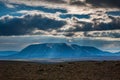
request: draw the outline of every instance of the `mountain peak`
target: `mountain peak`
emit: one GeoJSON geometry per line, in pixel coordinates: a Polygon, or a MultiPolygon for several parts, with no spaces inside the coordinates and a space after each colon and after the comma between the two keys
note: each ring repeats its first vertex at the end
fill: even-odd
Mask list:
{"type": "Polygon", "coordinates": [[[86,57],[91,56],[98,56],[103,54],[104,53],[104,54],[107,52],[104,52],[98,49],[94,47],[86,46],[80,46],[75,44],[63,43],[44,43],[42,44],[34,44],[27,47],[22,50],[19,54],[19,56],[21,56],[23,58],[78,58],[84,56],[88,56],[86,57]]]}

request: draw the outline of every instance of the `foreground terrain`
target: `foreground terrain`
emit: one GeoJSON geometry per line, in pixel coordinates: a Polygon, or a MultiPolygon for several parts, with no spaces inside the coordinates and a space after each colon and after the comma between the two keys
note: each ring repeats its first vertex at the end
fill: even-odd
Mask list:
{"type": "Polygon", "coordinates": [[[108,61],[98,62],[90,61],[72,62],[64,63],[48,64],[38,63],[26,62],[22,62],[6,61],[0,61],[0,80],[120,80],[120,61],[112,61],[106,62],[108,61]]]}

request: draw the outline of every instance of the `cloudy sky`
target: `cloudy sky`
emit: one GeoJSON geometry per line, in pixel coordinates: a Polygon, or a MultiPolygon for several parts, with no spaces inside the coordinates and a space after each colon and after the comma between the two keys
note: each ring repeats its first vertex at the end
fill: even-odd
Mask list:
{"type": "Polygon", "coordinates": [[[70,43],[77,44],[83,46],[92,46],[106,51],[115,52],[120,51],[120,0],[68,0],[0,0],[0,51],[9,50],[13,50],[18,51],[31,44],[48,43],[70,43]]]}

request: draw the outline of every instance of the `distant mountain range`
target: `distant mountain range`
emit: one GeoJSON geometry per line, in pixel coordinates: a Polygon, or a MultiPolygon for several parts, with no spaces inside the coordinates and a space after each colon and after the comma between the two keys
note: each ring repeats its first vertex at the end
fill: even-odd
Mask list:
{"type": "Polygon", "coordinates": [[[105,54],[109,54],[108,52],[104,52],[98,49],[93,47],[83,46],[73,45],[75,44],[71,45],[63,43],[48,43],[46,44],[47,43],[43,44],[31,45],[22,50],[19,54],[19,56],[23,57],[24,55],[24,58],[78,58],[84,56],[97,56],[105,54]]]}
{"type": "Polygon", "coordinates": [[[9,51],[0,52],[0,54],[2,54],[2,56],[0,58],[1,59],[77,59],[87,57],[85,58],[100,57],[104,58],[107,57],[111,57],[116,56],[116,57],[120,56],[120,53],[112,53],[103,51],[98,49],[94,47],[86,46],[81,46],[74,44],[68,45],[70,44],[62,43],[45,43],[43,44],[37,44],[31,45],[25,48],[19,52],[9,51]],[[3,55],[4,54],[6,55],[3,55]]]}

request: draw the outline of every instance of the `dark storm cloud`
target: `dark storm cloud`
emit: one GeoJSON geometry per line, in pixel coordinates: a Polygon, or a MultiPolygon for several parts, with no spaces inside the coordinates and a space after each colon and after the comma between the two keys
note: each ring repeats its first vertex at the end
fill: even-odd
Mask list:
{"type": "Polygon", "coordinates": [[[56,3],[60,4],[58,3],[63,4],[76,5],[80,6],[78,5],[86,5],[86,4],[78,0],[42,0],[40,1],[45,1],[51,3],[56,3]]]}
{"type": "Polygon", "coordinates": [[[120,0],[86,0],[86,3],[92,4],[93,6],[100,7],[116,7],[120,8],[120,0]]]}
{"type": "MultiPolygon", "coordinates": [[[[100,23],[96,21],[99,19],[94,19],[93,22],[94,23],[82,21],[75,22],[78,24],[75,25],[75,29],[67,30],[69,31],[73,31],[77,32],[78,31],[92,31],[96,30],[100,31],[105,30],[119,30],[120,28],[120,18],[119,17],[117,18],[110,16],[109,17],[112,21],[108,23],[104,23],[102,22],[100,23]],[[82,27],[81,25],[82,23],[82,27]]],[[[100,20],[101,20],[101,19],[100,18],[100,20]]]]}
{"type": "Polygon", "coordinates": [[[78,0],[72,1],[72,0],[68,3],[71,5],[84,6],[87,4],[83,2],[78,0]]]}
{"type": "Polygon", "coordinates": [[[66,3],[66,1],[62,0],[40,0],[43,1],[54,3],[66,3]]]}
{"type": "Polygon", "coordinates": [[[75,5],[82,6],[86,6],[86,4],[90,4],[94,7],[116,7],[120,8],[120,0],[87,0],[83,1],[79,0],[69,0],[70,2],[70,4],[75,5]]]}
{"type": "Polygon", "coordinates": [[[31,34],[35,29],[40,30],[44,30],[57,29],[61,27],[67,23],[63,21],[53,20],[55,19],[50,19],[46,17],[42,17],[41,15],[27,15],[25,16],[23,17],[25,18],[11,18],[11,19],[8,17],[5,18],[0,20],[0,35],[6,36],[11,35],[20,35],[31,34]]]}

